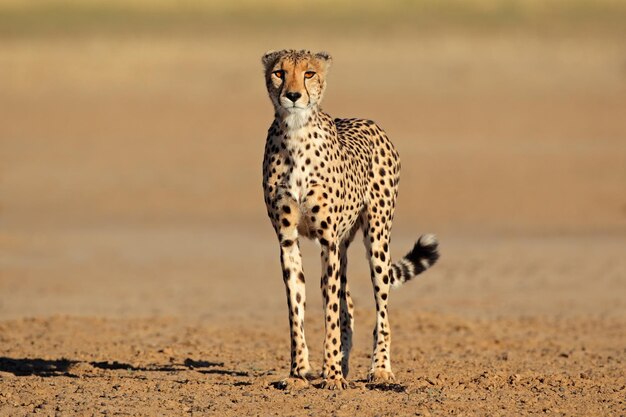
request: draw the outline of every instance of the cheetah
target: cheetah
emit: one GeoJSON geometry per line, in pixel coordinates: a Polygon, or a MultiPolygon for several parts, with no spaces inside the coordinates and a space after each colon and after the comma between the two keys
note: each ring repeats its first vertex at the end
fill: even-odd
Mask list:
{"type": "Polygon", "coordinates": [[[291,359],[290,376],[283,381],[284,386],[303,387],[313,378],[304,331],[305,301],[305,281],[299,244],[299,236],[316,240],[321,248],[322,269],[321,286],[325,318],[325,331],[322,382],[321,386],[330,389],[346,389],[352,343],[354,307],[346,278],[347,250],[358,229],[362,230],[370,268],[376,306],[376,322],[373,334],[373,356],[367,380],[379,383],[395,380],[390,363],[390,328],[387,307],[390,288],[399,286],[433,265],[439,257],[437,239],[432,235],[422,235],[409,253],[398,262],[392,263],[390,255],[390,234],[398,190],[400,162],[398,153],[382,129],[372,121],[361,119],[334,119],[319,108],[326,87],[326,76],[332,59],[328,53],[302,50],[268,51],[262,58],[267,90],[275,110],[275,118],[268,131],[263,160],[263,190],[268,214],[279,241],[282,274],[286,289],[291,340],[291,359]]]}

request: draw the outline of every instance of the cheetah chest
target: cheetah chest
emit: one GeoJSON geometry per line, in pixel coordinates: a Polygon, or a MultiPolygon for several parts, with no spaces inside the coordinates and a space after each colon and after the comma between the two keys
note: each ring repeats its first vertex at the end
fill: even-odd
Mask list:
{"type": "MultiPolygon", "coordinates": [[[[329,228],[329,224],[336,224],[336,217],[342,212],[338,206],[344,196],[343,181],[337,158],[338,152],[334,152],[327,141],[322,140],[321,134],[307,134],[302,137],[297,136],[288,139],[282,138],[273,138],[277,144],[274,148],[278,151],[272,155],[267,155],[269,163],[266,167],[266,192],[270,192],[269,199],[277,201],[287,199],[291,200],[299,214],[298,230],[300,234],[312,238],[319,237],[321,231],[329,228]]],[[[334,226],[335,232],[338,226],[334,226]]]]}

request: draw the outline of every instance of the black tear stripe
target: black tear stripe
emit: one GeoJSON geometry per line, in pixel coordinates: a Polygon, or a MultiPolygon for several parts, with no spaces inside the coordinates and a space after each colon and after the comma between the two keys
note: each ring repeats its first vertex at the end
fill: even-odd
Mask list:
{"type": "Polygon", "coordinates": [[[278,101],[280,105],[280,98],[282,94],[284,87],[286,83],[283,81],[285,81],[284,78],[281,82],[280,89],[279,87],[278,94],[278,101]]]}
{"type": "Polygon", "coordinates": [[[308,100],[307,106],[310,105],[311,99],[311,97],[306,84],[306,79],[304,82],[304,87],[307,94],[308,100]]]}

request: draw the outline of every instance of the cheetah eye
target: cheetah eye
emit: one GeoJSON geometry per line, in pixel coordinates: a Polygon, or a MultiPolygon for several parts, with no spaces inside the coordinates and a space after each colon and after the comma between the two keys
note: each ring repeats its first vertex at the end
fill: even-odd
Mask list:
{"type": "Polygon", "coordinates": [[[313,71],[307,71],[304,73],[304,77],[307,79],[309,79],[313,77],[316,73],[313,71]]]}
{"type": "Polygon", "coordinates": [[[273,75],[280,79],[283,79],[285,74],[285,71],[283,70],[277,70],[272,73],[273,75]]]}

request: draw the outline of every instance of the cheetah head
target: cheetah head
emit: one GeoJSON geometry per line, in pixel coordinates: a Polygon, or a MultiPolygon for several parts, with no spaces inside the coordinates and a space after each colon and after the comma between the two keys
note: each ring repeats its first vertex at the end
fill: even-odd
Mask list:
{"type": "Polygon", "coordinates": [[[326,75],[331,62],[331,56],[324,52],[314,53],[304,50],[283,50],[281,51],[269,51],[262,57],[265,73],[266,84],[269,96],[279,116],[288,121],[288,124],[298,127],[305,124],[309,115],[318,108],[324,93],[326,75]]]}

